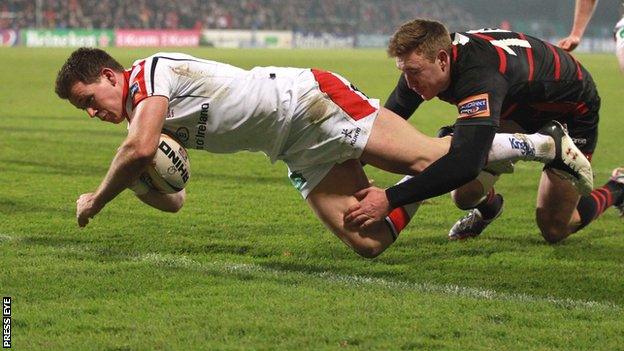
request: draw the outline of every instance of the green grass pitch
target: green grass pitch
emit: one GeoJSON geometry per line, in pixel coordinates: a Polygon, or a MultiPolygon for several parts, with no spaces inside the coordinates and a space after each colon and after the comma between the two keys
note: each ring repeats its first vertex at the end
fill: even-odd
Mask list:
{"type": "MultiPolygon", "coordinates": [[[[535,195],[541,167],[535,164],[521,163],[514,175],[503,177],[496,188],[506,196],[506,212],[478,239],[461,242],[447,242],[447,230],[462,213],[444,196],[427,201],[393,247],[375,260],[360,259],[323,227],[288,181],[284,164],[271,165],[262,154],[216,155],[190,150],[192,174],[186,206],[179,214],[164,214],[139,203],[130,192],[124,192],[83,230],[75,224],[75,199],[83,192],[92,191],[102,179],[126,128],[92,120],[53,94],[55,75],[71,49],[0,49],[0,295],[13,297],[12,340],[16,350],[286,349],[417,349],[512,349],[609,350],[624,349],[624,224],[613,209],[585,230],[558,245],[545,245],[534,222],[535,195]]],[[[265,65],[316,67],[339,72],[370,96],[385,99],[399,77],[393,62],[381,50],[309,51],[228,50],[198,49],[184,52],[245,67],[265,65]]],[[[603,103],[599,145],[593,161],[597,185],[602,185],[614,167],[624,163],[622,149],[624,80],[612,55],[579,56],[598,84],[603,103]]],[[[457,115],[452,107],[437,101],[425,104],[410,122],[430,135],[457,115]]],[[[156,50],[115,50],[109,50],[127,66],[156,50]]],[[[368,168],[367,173],[381,186],[389,186],[401,177],[368,168]]]]}

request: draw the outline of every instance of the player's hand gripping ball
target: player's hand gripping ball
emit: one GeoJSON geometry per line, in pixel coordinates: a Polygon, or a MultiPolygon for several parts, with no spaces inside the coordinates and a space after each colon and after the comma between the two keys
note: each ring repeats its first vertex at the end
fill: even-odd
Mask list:
{"type": "Polygon", "coordinates": [[[151,164],[134,185],[129,188],[139,195],[146,193],[151,189],[167,194],[179,192],[184,189],[190,178],[190,164],[187,152],[184,147],[171,137],[165,134],[161,134],[157,151],[151,164]]]}

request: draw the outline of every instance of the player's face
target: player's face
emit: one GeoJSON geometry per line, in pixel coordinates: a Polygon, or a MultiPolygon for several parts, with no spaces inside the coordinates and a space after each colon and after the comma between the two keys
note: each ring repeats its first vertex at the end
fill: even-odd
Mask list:
{"type": "Polygon", "coordinates": [[[443,50],[440,51],[433,62],[422,55],[413,51],[409,54],[398,57],[396,59],[397,68],[402,71],[410,88],[420,95],[426,100],[430,100],[436,96],[441,92],[447,89],[450,84],[450,60],[449,55],[443,50]]]}
{"type": "Polygon", "coordinates": [[[120,82],[112,71],[105,69],[97,82],[86,84],[81,82],[77,82],[71,87],[70,102],[78,108],[85,110],[91,118],[96,117],[103,121],[117,124],[124,120],[122,107],[123,101],[123,89],[120,82]]]}

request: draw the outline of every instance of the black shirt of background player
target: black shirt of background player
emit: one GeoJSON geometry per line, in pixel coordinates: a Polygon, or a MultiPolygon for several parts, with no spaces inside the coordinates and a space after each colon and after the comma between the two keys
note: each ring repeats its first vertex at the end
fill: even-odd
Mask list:
{"type": "MultiPolygon", "coordinates": [[[[386,193],[393,208],[446,193],[457,188],[475,178],[487,161],[487,156],[496,130],[502,120],[513,120],[529,133],[535,132],[550,120],[558,120],[567,125],[572,135],[576,133],[587,137],[587,144],[580,147],[583,152],[590,154],[595,147],[600,101],[590,74],[568,53],[544,41],[519,33],[495,30],[452,33],[453,44],[451,55],[451,82],[448,89],[438,94],[438,98],[457,106],[459,114],[449,153],[428,167],[425,171],[406,182],[387,189],[386,193]]],[[[401,75],[398,83],[384,106],[407,120],[423,101],[422,97],[408,87],[405,77],[401,75]]]]}

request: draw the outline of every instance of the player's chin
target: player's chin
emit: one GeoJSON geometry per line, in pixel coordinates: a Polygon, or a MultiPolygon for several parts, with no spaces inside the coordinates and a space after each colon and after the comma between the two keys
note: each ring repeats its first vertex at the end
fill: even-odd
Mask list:
{"type": "Polygon", "coordinates": [[[422,100],[428,101],[434,98],[437,95],[430,94],[424,93],[426,94],[420,94],[420,96],[424,99],[422,100]]]}

